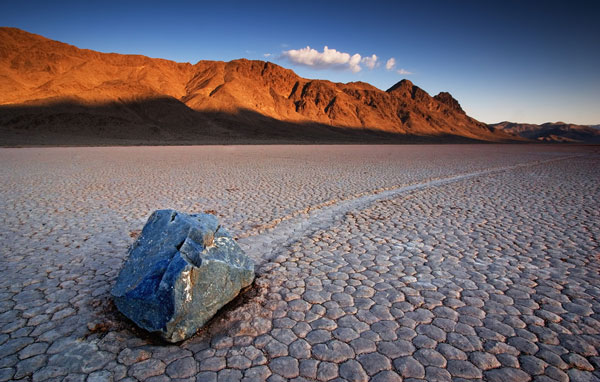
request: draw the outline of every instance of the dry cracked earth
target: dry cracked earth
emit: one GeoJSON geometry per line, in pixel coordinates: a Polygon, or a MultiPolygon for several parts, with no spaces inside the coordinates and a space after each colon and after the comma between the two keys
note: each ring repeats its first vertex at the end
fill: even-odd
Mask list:
{"type": "Polygon", "coordinates": [[[0,149],[0,381],[307,381],[600,381],[600,151],[599,147],[506,145],[440,146],[272,146],[0,149]],[[187,212],[211,211],[217,215],[257,264],[257,281],[192,338],[173,346],[137,329],[115,310],[108,295],[133,240],[149,214],[158,208],[173,208],[187,212]]]}

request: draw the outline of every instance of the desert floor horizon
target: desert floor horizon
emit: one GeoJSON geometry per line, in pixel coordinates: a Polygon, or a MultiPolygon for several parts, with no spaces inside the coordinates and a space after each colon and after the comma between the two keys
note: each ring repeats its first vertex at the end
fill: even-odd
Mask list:
{"type": "Polygon", "coordinates": [[[266,145],[0,148],[0,287],[0,381],[328,381],[600,381],[600,146],[526,144],[308,145],[266,145]],[[170,208],[187,213],[213,213],[256,265],[257,279],[192,338],[171,345],[136,327],[115,308],[110,291],[136,237],[153,210],[170,208]]]}

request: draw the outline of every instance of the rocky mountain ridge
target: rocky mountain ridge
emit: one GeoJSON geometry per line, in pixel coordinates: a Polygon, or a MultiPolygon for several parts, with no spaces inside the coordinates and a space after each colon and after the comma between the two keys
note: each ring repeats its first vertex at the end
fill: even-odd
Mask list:
{"type": "Polygon", "coordinates": [[[516,137],[500,129],[495,129],[468,116],[451,94],[443,92],[434,97],[405,79],[385,91],[363,82],[341,83],[301,78],[291,70],[269,62],[241,59],[228,62],[214,61],[200,61],[194,65],[136,55],[95,52],[55,41],[14,28],[0,28],[0,131],[5,141],[21,144],[30,139],[36,142],[59,142],[66,138],[110,140],[115,139],[131,143],[139,142],[242,143],[246,141],[295,141],[324,142],[373,140],[382,142],[447,140],[456,141],[512,141],[516,137]]]}

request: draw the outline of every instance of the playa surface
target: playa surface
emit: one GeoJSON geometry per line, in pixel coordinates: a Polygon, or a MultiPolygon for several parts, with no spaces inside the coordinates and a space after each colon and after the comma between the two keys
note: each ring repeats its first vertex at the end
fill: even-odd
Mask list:
{"type": "Polygon", "coordinates": [[[0,380],[136,381],[280,381],[286,380],[415,381],[599,381],[600,375],[600,151],[599,147],[526,145],[427,145],[423,146],[237,146],[61,148],[0,149],[0,371],[0,380]],[[258,277],[253,287],[218,314],[196,337],[170,346],[140,331],[115,310],[108,294],[127,255],[127,249],[153,209],[215,213],[257,264],[258,277]]]}

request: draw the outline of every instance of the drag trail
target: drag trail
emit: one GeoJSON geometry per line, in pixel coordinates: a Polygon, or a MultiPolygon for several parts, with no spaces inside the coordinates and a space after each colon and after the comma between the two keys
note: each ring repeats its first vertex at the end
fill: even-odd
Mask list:
{"type": "Polygon", "coordinates": [[[285,251],[293,243],[317,231],[329,228],[346,213],[363,209],[375,202],[396,197],[402,194],[434,187],[438,187],[472,178],[510,171],[521,168],[542,165],[558,161],[563,161],[579,157],[582,155],[570,155],[557,158],[535,161],[471,172],[447,177],[443,177],[423,182],[407,185],[391,187],[361,193],[359,196],[350,197],[344,200],[327,202],[295,212],[287,216],[265,224],[253,230],[239,235],[238,242],[245,251],[258,265],[273,259],[285,251]]]}

